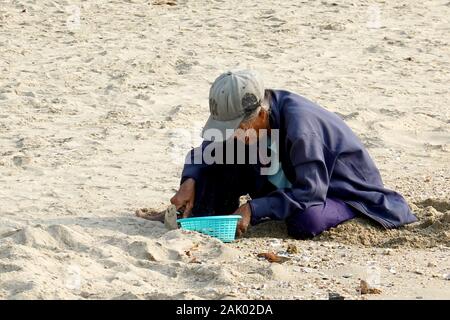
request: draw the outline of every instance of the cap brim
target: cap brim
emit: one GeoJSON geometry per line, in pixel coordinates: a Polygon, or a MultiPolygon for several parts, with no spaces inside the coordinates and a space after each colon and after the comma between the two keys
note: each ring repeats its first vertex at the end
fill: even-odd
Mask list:
{"type": "Polygon", "coordinates": [[[213,140],[217,142],[225,141],[231,137],[236,129],[237,129],[245,116],[243,116],[232,120],[226,121],[219,121],[212,118],[212,116],[209,117],[202,131],[201,136],[206,140],[211,141],[213,140]]]}

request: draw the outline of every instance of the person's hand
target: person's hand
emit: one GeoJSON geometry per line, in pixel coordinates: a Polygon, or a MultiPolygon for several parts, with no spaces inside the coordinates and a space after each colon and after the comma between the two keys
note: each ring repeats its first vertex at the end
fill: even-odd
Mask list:
{"type": "Polygon", "coordinates": [[[169,201],[176,206],[177,210],[183,211],[182,216],[184,219],[190,216],[194,205],[195,195],[195,179],[189,178],[183,182],[180,187],[178,191],[169,201]]]}
{"type": "Polygon", "coordinates": [[[236,235],[239,237],[243,235],[247,230],[250,224],[251,218],[251,209],[250,205],[247,203],[238,208],[234,213],[235,214],[239,214],[242,218],[238,220],[237,230],[236,231],[236,235]]]}

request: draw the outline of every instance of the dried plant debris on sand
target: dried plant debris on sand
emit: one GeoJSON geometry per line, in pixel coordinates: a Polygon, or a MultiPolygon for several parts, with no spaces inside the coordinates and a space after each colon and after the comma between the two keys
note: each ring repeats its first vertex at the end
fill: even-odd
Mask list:
{"type": "Polygon", "coordinates": [[[383,292],[379,289],[371,286],[364,280],[360,280],[360,285],[358,289],[358,291],[362,294],[380,294],[383,292]]]}
{"type": "Polygon", "coordinates": [[[283,263],[291,259],[289,259],[289,258],[277,255],[277,254],[271,252],[268,252],[264,253],[259,253],[257,256],[257,257],[266,259],[268,261],[272,263],[283,263]]]}

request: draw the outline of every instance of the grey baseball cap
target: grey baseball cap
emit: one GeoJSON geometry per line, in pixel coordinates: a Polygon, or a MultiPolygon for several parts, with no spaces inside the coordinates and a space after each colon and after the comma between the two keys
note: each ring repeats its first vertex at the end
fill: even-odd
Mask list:
{"type": "Polygon", "coordinates": [[[261,104],[263,100],[265,91],[263,82],[261,77],[257,72],[250,70],[243,70],[239,71],[228,71],[222,74],[215,80],[210,89],[209,98],[210,116],[205,125],[202,132],[202,137],[211,140],[211,136],[214,135],[214,141],[222,141],[228,138],[232,132],[238,128],[243,119],[247,116],[252,114],[261,104]],[[220,132],[222,136],[215,136],[220,132]],[[216,129],[210,131],[208,129],[216,129]]]}

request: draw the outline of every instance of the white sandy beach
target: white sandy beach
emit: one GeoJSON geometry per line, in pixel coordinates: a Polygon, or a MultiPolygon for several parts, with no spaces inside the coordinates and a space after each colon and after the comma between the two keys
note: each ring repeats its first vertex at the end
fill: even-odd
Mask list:
{"type": "Polygon", "coordinates": [[[449,0],[411,1],[296,1],[176,0],[173,5],[140,0],[82,1],[0,0],[0,299],[271,299],[327,299],[330,292],[342,294],[346,299],[450,299],[450,10],[449,0]],[[282,223],[268,223],[255,227],[243,238],[229,245],[203,235],[177,230],[168,232],[162,224],[134,217],[136,208],[164,208],[177,189],[185,153],[200,142],[199,131],[209,114],[208,97],[210,83],[224,70],[243,68],[257,69],[264,77],[267,87],[294,91],[339,114],[359,134],[381,171],[385,184],[403,194],[421,221],[402,229],[387,231],[360,219],[347,223],[311,241],[289,240],[282,223]],[[290,259],[282,264],[270,263],[255,256],[268,249],[285,255],[290,259]],[[361,295],[357,289],[361,280],[376,281],[381,293],[361,295]],[[298,253],[286,254],[289,243],[298,247],[298,253]]]}

